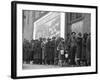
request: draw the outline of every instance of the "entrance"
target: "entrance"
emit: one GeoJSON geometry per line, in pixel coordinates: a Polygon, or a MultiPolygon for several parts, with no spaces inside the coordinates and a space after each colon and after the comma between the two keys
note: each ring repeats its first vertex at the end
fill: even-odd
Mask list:
{"type": "Polygon", "coordinates": [[[64,39],[65,32],[64,28],[65,30],[65,13],[55,12],[50,12],[44,16],[36,21],[34,23],[33,38],[34,39],[39,39],[40,37],[45,38],[59,37],[63,37],[64,39]]]}

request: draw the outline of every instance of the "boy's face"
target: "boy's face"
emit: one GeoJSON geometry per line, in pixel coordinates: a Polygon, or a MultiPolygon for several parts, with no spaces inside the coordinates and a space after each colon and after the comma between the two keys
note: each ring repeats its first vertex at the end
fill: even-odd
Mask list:
{"type": "Polygon", "coordinates": [[[61,41],[64,42],[64,39],[61,41]]]}
{"type": "Polygon", "coordinates": [[[74,34],[73,32],[72,37],[75,37],[75,33],[74,34]]]}

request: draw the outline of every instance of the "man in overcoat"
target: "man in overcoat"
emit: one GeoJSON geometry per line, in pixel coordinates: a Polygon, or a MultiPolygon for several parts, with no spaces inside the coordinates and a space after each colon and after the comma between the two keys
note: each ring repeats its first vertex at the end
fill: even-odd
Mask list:
{"type": "Polygon", "coordinates": [[[47,39],[43,38],[43,42],[41,43],[42,51],[42,64],[46,64],[46,40],[47,39]]]}
{"type": "Polygon", "coordinates": [[[38,41],[37,45],[37,49],[38,57],[39,64],[42,64],[42,49],[41,45],[42,41],[42,39],[41,37],[38,41]]]}
{"type": "Polygon", "coordinates": [[[50,50],[52,50],[51,46],[51,42],[50,38],[47,39],[46,48],[46,58],[47,64],[51,64],[52,60],[52,51],[50,50]]]}
{"type": "Polygon", "coordinates": [[[87,53],[87,57],[86,55],[87,59],[87,65],[90,66],[91,64],[91,36],[89,32],[89,35],[87,39],[86,45],[87,53]]]}
{"type": "Polygon", "coordinates": [[[70,46],[71,50],[71,54],[70,58],[71,60],[70,64],[72,65],[76,65],[75,58],[77,46],[76,33],[74,32],[71,33],[70,46]]]}
{"type": "Polygon", "coordinates": [[[78,33],[77,42],[77,63],[79,66],[82,59],[81,56],[82,58],[82,34],[80,33],[78,33]]]}
{"type": "Polygon", "coordinates": [[[56,57],[56,49],[57,51],[56,40],[55,41],[56,37],[53,37],[51,43],[51,53],[52,59],[51,64],[54,64],[54,61],[56,57]]]}

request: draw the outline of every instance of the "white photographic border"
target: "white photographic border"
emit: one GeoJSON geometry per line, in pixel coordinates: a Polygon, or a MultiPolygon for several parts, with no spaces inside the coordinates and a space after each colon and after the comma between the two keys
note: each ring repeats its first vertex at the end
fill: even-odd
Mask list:
{"type": "Polygon", "coordinates": [[[17,56],[17,77],[26,76],[31,76],[46,75],[61,74],[79,73],[94,72],[96,71],[96,9],[92,8],[84,8],[80,7],[82,8],[78,7],[80,8],[76,7],[63,7],[57,6],[37,5],[33,5],[29,4],[31,5],[25,4],[17,4],[17,27],[16,25],[17,29],[17,54],[16,52],[17,56]],[[22,19],[23,21],[22,16],[22,10],[36,10],[51,11],[66,12],[72,12],[87,13],[91,13],[91,66],[83,67],[69,67],[55,68],[49,69],[51,68],[47,69],[35,69],[23,70],[22,67],[22,62],[23,64],[22,57],[22,19]]]}

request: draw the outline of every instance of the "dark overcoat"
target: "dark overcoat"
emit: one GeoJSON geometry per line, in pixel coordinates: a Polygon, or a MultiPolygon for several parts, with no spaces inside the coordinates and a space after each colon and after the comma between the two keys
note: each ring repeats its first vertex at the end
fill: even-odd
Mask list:
{"type": "Polygon", "coordinates": [[[30,49],[30,44],[27,42],[23,44],[23,60],[26,61],[30,61],[30,54],[31,56],[30,49]]]}
{"type": "Polygon", "coordinates": [[[77,58],[81,58],[82,50],[82,38],[81,37],[77,37],[77,53],[76,51],[77,58]]]}
{"type": "Polygon", "coordinates": [[[40,41],[36,41],[34,45],[34,59],[42,59],[42,53],[41,42],[40,41]]]}
{"type": "Polygon", "coordinates": [[[52,59],[53,61],[56,56],[56,42],[57,41],[53,40],[51,42],[51,51],[52,59]]]}
{"type": "Polygon", "coordinates": [[[48,41],[46,44],[46,59],[48,60],[52,60],[53,58],[52,48],[51,45],[51,41],[48,41]]]}
{"type": "Polygon", "coordinates": [[[91,37],[89,37],[87,38],[86,49],[86,53],[87,51],[86,57],[88,62],[90,63],[91,61],[91,37]]]}
{"type": "Polygon", "coordinates": [[[46,42],[42,42],[41,44],[42,50],[42,60],[44,60],[46,56],[46,42]]]}
{"type": "Polygon", "coordinates": [[[86,39],[83,38],[82,43],[82,60],[86,60],[86,53],[87,55],[86,46],[86,39]]]}

